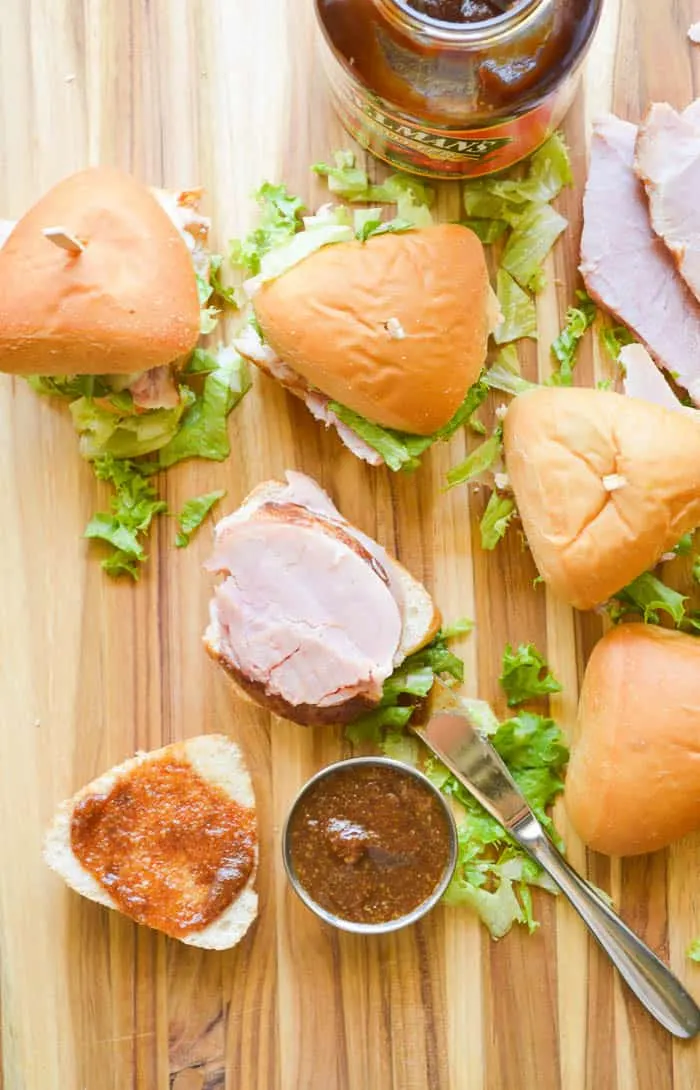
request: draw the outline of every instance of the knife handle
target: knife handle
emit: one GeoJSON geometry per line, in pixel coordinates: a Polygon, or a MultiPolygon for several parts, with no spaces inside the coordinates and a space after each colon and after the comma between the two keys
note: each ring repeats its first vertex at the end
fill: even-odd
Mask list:
{"type": "Polygon", "coordinates": [[[510,832],[526,851],[535,859],[568,899],[612,961],[627,984],[653,1017],[675,1036],[690,1039],[700,1032],[700,1009],[672,972],[627,926],[590,885],[577,874],[551,841],[538,821],[531,814],[511,827],[510,832]]]}

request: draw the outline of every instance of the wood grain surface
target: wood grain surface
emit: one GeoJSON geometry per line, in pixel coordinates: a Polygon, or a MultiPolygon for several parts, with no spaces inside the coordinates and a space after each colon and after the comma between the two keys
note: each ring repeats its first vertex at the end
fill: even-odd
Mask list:
{"type": "MultiPolygon", "coordinates": [[[[186,550],[173,549],[173,522],[160,520],[146,574],[138,586],[109,582],[80,530],[106,498],[79,456],[68,413],[5,375],[0,379],[2,514],[0,557],[0,977],[2,1090],[674,1090],[700,1089],[700,1045],[673,1044],[632,999],[565,904],[542,895],[536,907],[543,925],[533,938],[517,930],[496,945],[466,911],[439,909],[415,928],[377,940],[338,934],[319,923],[288,890],[280,863],[279,832],[288,804],[305,778],[346,750],[339,731],[297,728],[239,702],[200,646],[210,584],[201,567],[211,543],[208,529],[186,550]],[[103,769],[142,749],[213,729],[228,732],[245,747],[254,777],[263,839],[259,921],[239,948],[224,955],[190,950],[70,894],[40,860],[41,835],[56,803],[103,769]]],[[[254,213],[248,196],[263,178],[284,179],[312,204],[323,196],[307,165],[346,142],[328,108],[317,57],[311,0],[4,0],[0,6],[0,216],[17,217],[51,182],[88,163],[116,164],[157,185],[205,184],[218,245],[247,228],[254,213]]],[[[350,519],[380,540],[432,588],[447,617],[475,616],[477,632],[464,646],[469,691],[496,701],[500,654],[506,640],[536,642],[566,686],[553,709],[571,732],[583,665],[601,629],[595,616],[575,614],[532,583],[534,569],[516,534],[495,554],[482,553],[475,529],[484,499],[471,489],[440,493],[444,472],[464,454],[464,437],[434,451],[414,478],[364,468],[274,384],[256,375],[254,389],[231,419],[233,455],[225,465],[190,463],[167,474],[161,486],[172,508],[201,491],[225,486],[230,509],[258,482],[291,467],[316,475],[350,519]]],[[[548,264],[550,290],[539,302],[540,342],[522,352],[526,372],[545,376],[550,366],[548,347],[574,291],[587,130],[594,114],[610,108],[636,121],[652,98],[682,106],[699,93],[700,51],[686,40],[687,27],[700,17],[700,0],[609,0],[581,91],[566,123],[577,183],[559,202],[571,225],[548,264]]],[[[557,812],[573,863],[614,896],[625,917],[700,997],[700,970],[684,958],[687,942],[700,932],[700,835],[657,855],[622,863],[586,854],[557,812]]],[[[588,384],[605,372],[592,341],[582,349],[578,380],[588,384]]],[[[458,191],[448,186],[440,189],[440,211],[447,217],[459,211],[458,191]]]]}

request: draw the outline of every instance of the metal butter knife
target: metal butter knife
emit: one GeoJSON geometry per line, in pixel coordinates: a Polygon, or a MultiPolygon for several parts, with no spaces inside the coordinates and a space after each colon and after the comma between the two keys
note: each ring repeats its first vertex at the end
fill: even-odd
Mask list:
{"type": "Polygon", "coordinates": [[[471,723],[467,714],[457,708],[436,712],[426,725],[412,728],[428,747],[454,774],[466,788],[544,870],[569,900],[636,996],[651,1014],[674,1036],[689,1039],[700,1033],[700,1008],[669,969],[627,926],[588,883],[577,874],[548,837],[496,751],[471,723]]]}

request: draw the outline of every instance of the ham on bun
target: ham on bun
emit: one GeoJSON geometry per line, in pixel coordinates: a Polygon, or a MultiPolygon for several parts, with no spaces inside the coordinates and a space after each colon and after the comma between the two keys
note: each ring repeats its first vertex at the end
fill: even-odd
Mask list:
{"type": "Polygon", "coordinates": [[[505,415],[503,433],[506,468],[529,545],[540,575],[561,598],[584,611],[602,603],[657,563],[687,533],[700,524],[700,422],[696,416],[612,392],[592,389],[540,387],[516,396],[505,415]]]}
{"type": "Polygon", "coordinates": [[[595,647],[586,669],[579,705],[579,739],[573,747],[565,787],[564,801],[572,824],[583,841],[594,850],[607,854],[624,856],[656,851],[700,826],[700,642],[697,637],[646,624],[622,624],[608,633],[595,647]]]}
{"type": "Polygon", "coordinates": [[[408,655],[427,645],[439,631],[440,617],[427,590],[381,547],[342,518],[326,493],[309,477],[287,471],[285,482],[270,481],[257,487],[237,511],[221,520],[216,527],[214,552],[206,568],[224,576],[212,599],[205,645],[210,655],[226,669],[241,691],[258,704],[301,725],[348,723],[380,702],[384,682],[408,655]]]}
{"type": "MultiPolygon", "coordinates": [[[[435,439],[448,437],[481,402],[470,400],[470,392],[478,382],[485,361],[488,337],[499,321],[498,305],[491,287],[482,243],[469,228],[456,224],[437,225],[378,233],[360,242],[348,227],[349,238],[324,245],[274,275],[254,278],[253,306],[255,321],[235,344],[241,354],[282,383],[291,393],[303,400],[315,418],[338,431],[341,439],[353,452],[371,464],[387,464],[395,470],[413,462],[435,439]],[[403,441],[407,451],[403,461],[391,445],[403,441]]],[[[291,242],[315,233],[305,230],[291,242]]]]}

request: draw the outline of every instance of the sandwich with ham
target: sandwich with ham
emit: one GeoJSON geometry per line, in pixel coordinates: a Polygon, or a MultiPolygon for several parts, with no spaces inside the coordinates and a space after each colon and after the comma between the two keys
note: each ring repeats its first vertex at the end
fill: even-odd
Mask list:
{"type": "Polygon", "coordinates": [[[700,827],[700,763],[697,757],[700,734],[700,642],[697,637],[647,624],[619,624],[596,645],[587,666],[579,704],[577,739],[573,745],[563,798],[570,820],[581,839],[596,852],[624,856],[656,851],[700,827]]]}
{"type": "Polygon", "coordinates": [[[257,915],[256,877],[258,864],[258,839],[254,791],[241,751],[234,742],[223,736],[206,734],[147,753],[140,753],[96,778],[60,806],[44,840],[44,859],[75,892],[105,907],[120,911],[139,924],[150,926],[191,946],[209,949],[228,949],[241,940],[257,915]]]}
{"type": "MultiPolygon", "coordinates": [[[[199,212],[201,190],[152,190],[121,171],[101,167],[84,170],[59,182],[18,221],[0,223],[0,370],[25,377],[37,392],[62,398],[68,403],[83,456],[95,463],[97,476],[115,483],[117,507],[123,502],[119,494],[138,473],[130,463],[114,470],[113,462],[149,457],[148,473],[192,456],[223,460],[230,452],[225,419],[249,386],[244,362],[230,346],[204,350],[199,337],[215,330],[225,289],[219,283],[220,258],[209,251],[210,220],[199,212]]],[[[110,570],[134,572],[143,554],[137,540],[160,501],[151,497],[132,526],[105,514],[89,535],[129,545],[132,553],[115,561],[110,570]]],[[[121,506],[133,510],[145,497],[145,486],[137,483],[121,506]]]]}
{"type": "Polygon", "coordinates": [[[384,684],[409,655],[426,646],[437,635],[441,618],[427,590],[379,545],[344,519],[327,495],[310,477],[287,471],[285,481],[271,481],[258,486],[235,512],[221,520],[216,527],[214,552],[206,567],[223,578],[215,589],[205,641],[207,652],[222,665],[244,695],[263,707],[289,720],[306,725],[348,723],[381,704],[384,684]]]}
{"type": "Polygon", "coordinates": [[[604,603],[633,580],[655,566],[688,533],[700,524],[700,413],[652,403],[613,392],[594,389],[540,387],[519,394],[510,405],[503,421],[503,440],[506,470],[531,551],[541,576],[562,599],[583,611],[604,603]]]}
{"type": "MultiPolygon", "coordinates": [[[[298,201],[286,213],[286,234],[260,257],[248,261],[248,271],[258,270],[245,284],[255,317],[235,343],[239,352],[303,402],[317,421],[335,429],[347,448],[371,465],[387,464],[392,470],[415,468],[421,456],[436,440],[449,438],[471,415],[487,394],[480,379],[486,355],[488,337],[500,319],[498,304],[490,285],[483,246],[471,229],[458,224],[413,225],[406,221],[364,221],[358,233],[347,221],[348,209],[327,206],[315,217],[298,218],[298,201]]],[[[268,186],[261,200],[264,218],[270,219],[276,206],[288,207],[291,199],[268,186]]]]}

